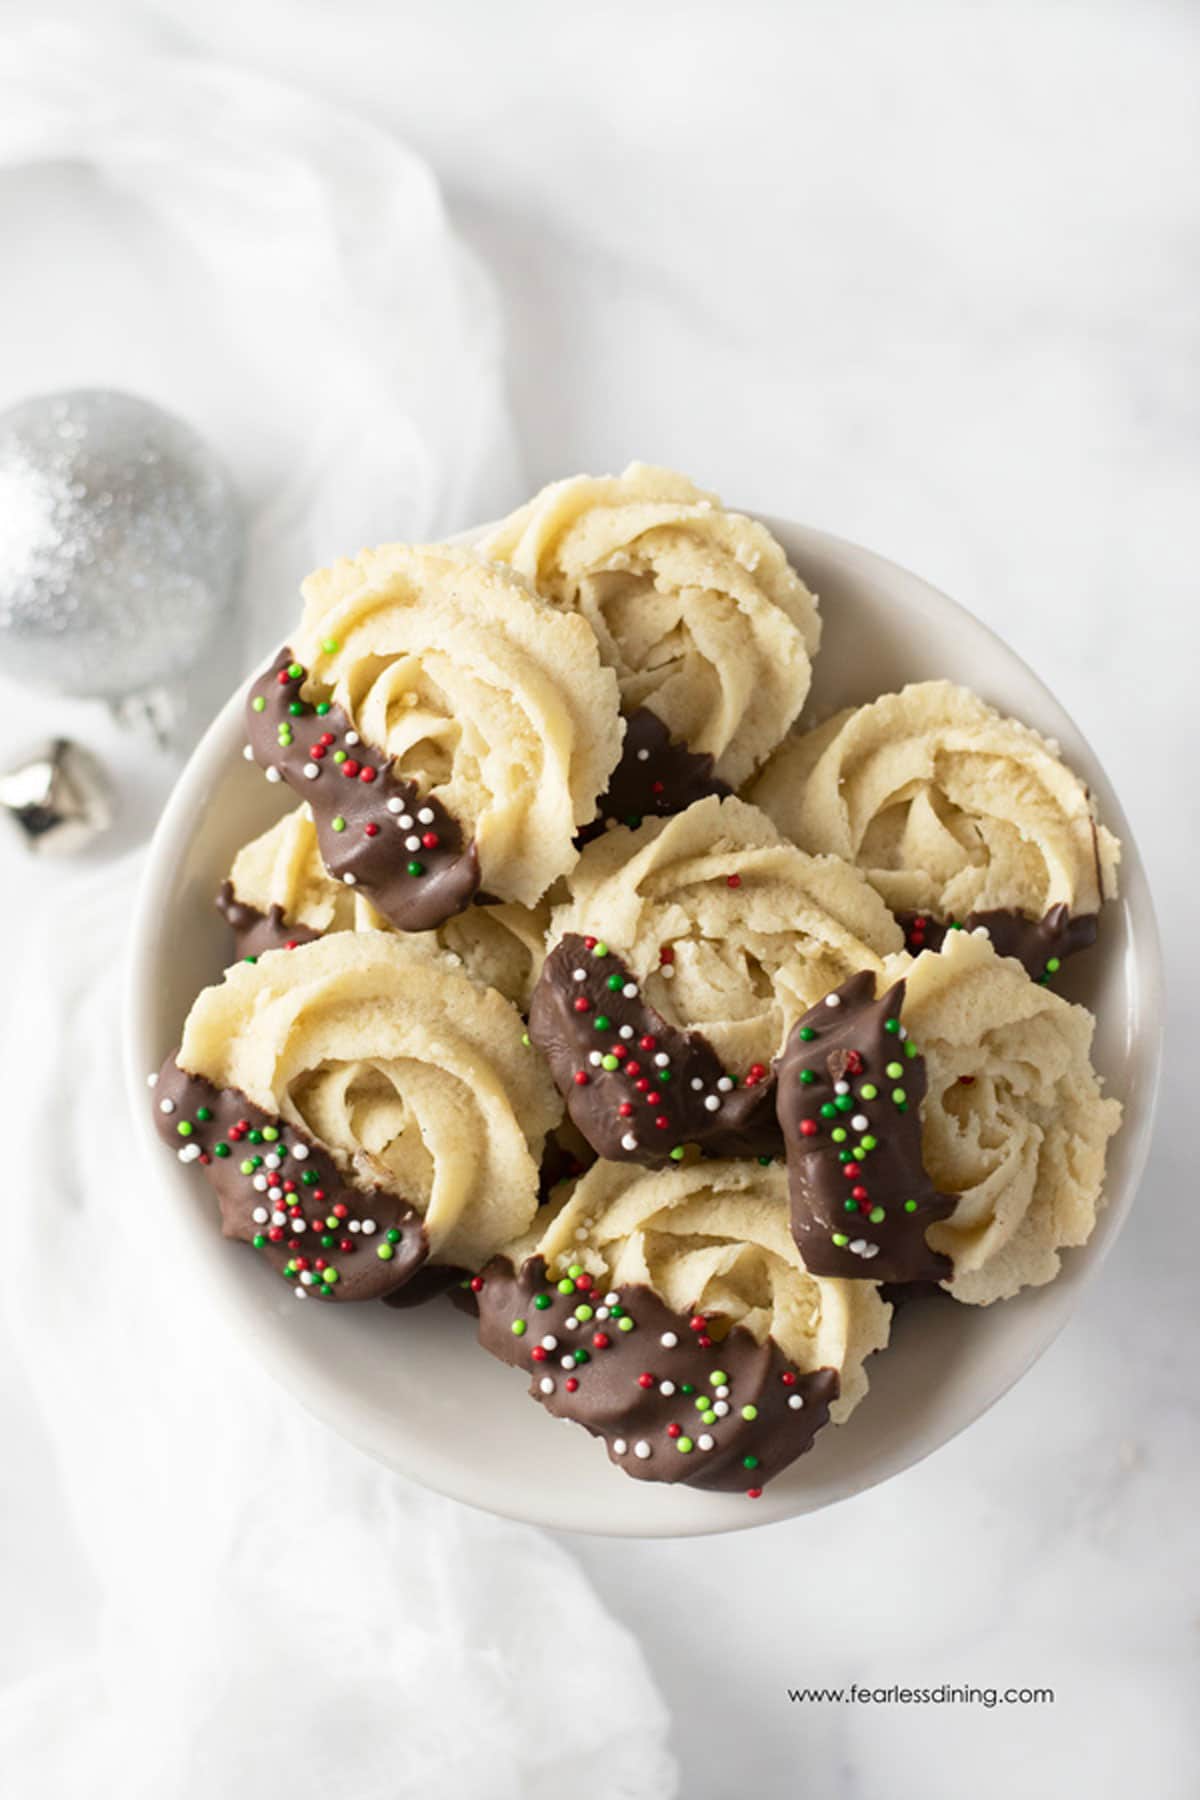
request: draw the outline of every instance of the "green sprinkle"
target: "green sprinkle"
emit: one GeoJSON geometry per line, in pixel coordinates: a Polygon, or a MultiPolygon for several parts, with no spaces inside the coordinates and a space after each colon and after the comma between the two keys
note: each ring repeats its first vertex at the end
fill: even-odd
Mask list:
{"type": "Polygon", "coordinates": [[[878,1088],[873,1084],[869,1083],[865,1083],[860,1086],[859,1093],[860,1098],[867,1101],[875,1099],[878,1094],[878,1088]]]}
{"type": "Polygon", "coordinates": [[[564,1278],[557,1283],[557,1289],[560,1294],[568,1295],[575,1291],[575,1286],[574,1281],[567,1278],[564,1278]]]}
{"type": "Polygon", "coordinates": [[[837,1117],[837,1110],[833,1103],[827,1102],[820,1107],[820,1116],[829,1119],[837,1117]]]}
{"type": "Polygon", "coordinates": [[[899,1019],[892,1017],[885,1021],[884,1029],[889,1033],[894,1034],[898,1032],[900,1028],[899,1019]]]}
{"type": "Polygon", "coordinates": [[[601,1067],[610,1072],[619,1068],[619,1059],[611,1054],[607,1054],[601,1058],[601,1067]]]}
{"type": "Polygon", "coordinates": [[[294,661],[288,668],[287,673],[292,680],[303,678],[305,672],[304,668],[294,661]]]}
{"type": "Polygon", "coordinates": [[[898,1087],[892,1090],[891,1097],[893,1103],[899,1106],[903,1105],[907,1099],[906,1091],[902,1087],[898,1087]]]}
{"type": "Polygon", "coordinates": [[[877,1206],[870,1211],[869,1216],[870,1222],[878,1224],[883,1221],[886,1215],[884,1208],[877,1206]]]}
{"type": "Polygon", "coordinates": [[[847,1235],[840,1233],[832,1233],[832,1240],[833,1244],[838,1247],[844,1247],[848,1244],[849,1240],[847,1235]]]}
{"type": "Polygon", "coordinates": [[[760,1166],[766,1167],[770,1165],[774,1159],[771,1155],[761,1155],[756,1159],[760,1166]]]}
{"type": "Polygon", "coordinates": [[[711,1406],[711,1402],[708,1396],[704,1395],[697,1395],[694,1401],[694,1404],[697,1410],[702,1413],[707,1412],[711,1406]]]}
{"type": "Polygon", "coordinates": [[[843,1203],[844,1210],[852,1213],[856,1213],[858,1209],[858,1202],[852,1199],[846,1199],[843,1203]]]}
{"type": "Polygon", "coordinates": [[[681,1145],[673,1148],[669,1153],[670,1159],[677,1162],[681,1160],[685,1153],[685,1147],[681,1145]]]}
{"type": "Polygon", "coordinates": [[[248,1159],[242,1161],[240,1165],[240,1172],[248,1176],[254,1174],[254,1163],[248,1159]]]}
{"type": "Polygon", "coordinates": [[[743,1467],[748,1470],[752,1470],[758,1467],[760,1459],[756,1456],[751,1454],[743,1457],[743,1467]]]}
{"type": "Polygon", "coordinates": [[[1054,957],[1050,957],[1046,964],[1046,973],[1051,974],[1057,973],[1061,967],[1061,959],[1054,957]]]}
{"type": "Polygon", "coordinates": [[[254,1128],[248,1134],[248,1141],[254,1144],[260,1144],[263,1140],[263,1134],[260,1129],[254,1128]]]}
{"type": "Polygon", "coordinates": [[[617,974],[612,974],[607,978],[606,985],[610,991],[618,991],[623,985],[623,979],[621,975],[617,974]]]}
{"type": "Polygon", "coordinates": [[[273,1143],[277,1141],[279,1137],[279,1133],[278,1129],[272,1126],[265,1126],[262,1130],[262,1136],[265,1141],[273,1143]]]}
{"type": "Polygon", "coordinates": [[[264,1234],[256,1233],[252,1239],[252,1246],[260,1249],[265,1247],[268,1241],[264,1234]]]}
{"type": "Polygon", "coordinates": [[[302,1173],[300,1178],[303,1184],[309,1186],[314,1186],[318,1185],[319,1177],[316,1171],[311,1169],[306,1169],[302,1173]]]}
{"type": "Polygon", "coordinates": [[[848,1112],[853,1110],[855,1103],[852,1095],[847,1094],[837,1096],[834,1102],[835,1109],[840,1112],[848,1112]]]}
{"type": "Polygon", "coordinates": [[[965,929],[964,923],[956,920],[951,922],[949,927],[951,930],[960,931],[965,929]]]}
{"type": "Polygon", "coordinates": [[[577,1262],[568,1266],[567,1275],[575,1280],[584,1273],[583,1266],[577,1262]]]}
{"type": "Polygon", "coordinates": [[[335,1231],[338,1227],[339,1222],[336,1216],[331,1215],[326,1218],[325,1223],[326,1228],[330,1231],[335,1231]]]}
{"type": "Polygon", "coordinates": [[[596,1016],[593,1022],[594,1028],[598,1031],[605,1031],[610,1029],[611,1021],[609,1017],[601,1013],[596,1016]]]}
{"type": "Polygon", "coordinates": [[[635,1321],[631,1318],[627,1316],[622,1316],[618,1322],[618,1329],[625,1332],[632,1331],[635,1327],[635,1321]]]}
{"type": "Polygon", "coordinates": [[[386,1241],[394,1245],[399,1242],[401,1238],[401,1234],[398,1229],[392,1228],[387,1231],[386,1236],[386,1241]]]}
{"type": "Polygon", "coordinates": [[[657,1078],[660,1083],[666,1083],[670,1081],[671,1077],[671,1073],[669,1069],[663,1069],[658,1072],[657,1078]]]}
{"type": "Polygon", "coordinates": [[[910,1059],[916,1058],[919,1054],[918,1048],[910,1038],[905,1043],[905,1055],[910,1059]]]}
{"type": "Polygon", "coordinates": [[[585,1323],[591,1320],[594,1315],[594,1309],[588,1304],[581,1304],[577,1306],[575,1315],[580,1321],[585,1323]]]}
{"type": "Polygon", "coordinates": [[[336,1284],[340,1278],[339,1273],[335,1268],[329,1267],[323,1272],[323,1280],[330,1285],[336,1284]]]}
{"type": "Polygon", "coordinates": [[[294,717],[303,716],[307,709],[302,702],[294,701],[289,704],[289,714],[294,717]]]}
{"type": "Polygon", "coordinates": [[[695,1385],[689,1382],[685,1382],[681,1384],[680,1391],[685,1395],[690,1396],[694,1394],[695,1390],[695,1385]]]}
{"type": "Polygon", "coordinates": [[[838,1153],[838,1159],[840,1163],[847,1163],[853,1160],[853,1154],[851,1150],[847,1149],[841,1149],[838,1153]]]}
{"type": "Polygon", "coordinates": [[[905,1212],[911,1214],[916,1212],[918,1208],[918,1202],[913,1199],[909,1199],[904,1204],[904,1208],[905,1212]]]}
{"type": "Polygon", "coordinates": [[[334,763],[340,765],[348,760],[348,753],[342,749],[335,751],[333,759],[334,763]]]}
{"type": "Polygon", "coordinates": [[[336,815],[331,822],[331,828],[336,833],[342,833],[346,828],[346,820],[342,815],[336,815]]]}
{"type": "Polygon", "coordinates": [[[184,1121],[180,1121],[176,1128],[179,1135],[186,1138],[193,1135],[194,1127],[190,1122],[184,1121]]]}
{"type": "Polygon", "coordinates": [[[320,1241],[322,1248],[333,1248],[335,1241],[334,1236],[327,1232],[321,1236],[320,1241]]]}
{"type": "Polygon", "coordinates": [[[590,1353],[580,1347],[574,1350],[574,1361],[576,1366],[587,1363],[590,1359],[590,1353]]]}
{"type": "Polygon", "coordinates": [[[529,1033],[527,1032],[522,1034],[522,1045],[525,1047],[531,1047],[531,1039],[529,1033]]]}
{"type": "Polygon", "coordinates": [[[801,1083],[808,1085],[814,1084],[817,1078],[815,1072],[809,1069],[801,1070],[799,1078],[801,1083]]]}
{"type": "Polygon", "coordinates": [[[322,652],[327,655],[332,655],[337,653],[340,647],[339,641],[332,637],[328,637],[322,640],[322,652]]]}
{"type": "Polygon", "coordinates": [[[248,955],[241,960],[252,965],[257,963],[258,958],[254,955],[248,955]]]}
{"type": "Polygon", "coordinates": [[[715,1388],[722,1386],[728,1385],[728,1376],[725,1371],[718,1369],[711,1372],[710,1381],[711,1385],[715,1388]]]}
{"type": "Polygon", "coordinates": [[[550,1295],[545,1293],[540,1293],[535,1297],[534,1304],[538,1310],[546,1310],[552,1303],[550,1295]]]}
{"type": "Polygon", "coordinates": [[[512,1322],[511,1329],[512,1334],[519,1337],[525,1334],[527,1329],[526,1321],[522,1319],[517,1319],[512,1322]]]}
{"type": "Polygon", "coordinates": [[[717,1422],[717,1414],[711,1409],[701,1413],[702,1422],[707,1425],[711,1425],[717,1422]]]}
{"type": "Polygon", "coordinates": [[[392,1246],[385,1242],[377,1246],[376,1254],[379,1259],[386,1262],[392,1260],[395,1254],[392,1246]]]}
{"type": "Polygon", "coordinates": [[[832,1141],[840,1144],[846,1141],[848,1134],[844,1127],[839,1126],[834,1128],[830,1134],[832,1141]]]}
{"type": "Polygon", "coordinates": [[[812,1041],[816,1035],[815,1029],[805,1026],[800,1029],[799,1035],[801,1040],[807,1042],[812,1041]]]}
{"type": "Polygon", "coordinates": [[[885,1073],[889,1079],[898,1080],[903,1076],[903,1066],[898,1062],[893,1061],[887,1064],[885,1073]]]}
{"type": "Polygon", "coordinates": [[[861,1147],[864,1152],[869,1152],[873,1150],[877,1147],[878,1139],[872,1135],[868,1134],[863,1136],[861,1143],[861,1147]]]}
{"type": "Polygon", "coordinates": [[[598,958],[606,958],[609,952],[609,949],[606,943],[602,941],[598,941],[593,948],[592,954],[598,958]]]}
{"type": "Polygon", "coordinates": [[[228,1158],[231,1154],[230,1146],[223,1141],[213,1145],[213,1154],[220,1158],[228,1158]]]}
{"type": "Polygon", "coordinates": [[[318,702],[315,708],[316,713],[320,716],[326,716],[330,710],[330,702],[318,702]]]}
{"type": "Polygon", "coordinates": [[[683,1435],[676,1440],[676,1444],[677,1450],[681,1453],[690,1453],[694,1447],[693,1441],[690,1437],[683,1435]]]}
{"type": "Polygon", "coordinates": [[[252,710],[258,713],[264,712],[266,705],[266,701],[264,697],[260,695],[254,698],[252,702],[252,710]]]}
{"type": "Polygon", "coordinates": [[[413,877],[420,877],[424,872],[424,866],[420,861],[412,860],[406,865],[407,873],[413,877]]]}
{"type": "Polygon", "coordinates": [[[757,1408],[753,1405],[742,1406],[741,1413],[742,1418],[747,1421],[752,1421],[758,1417],[757,1408]]]}

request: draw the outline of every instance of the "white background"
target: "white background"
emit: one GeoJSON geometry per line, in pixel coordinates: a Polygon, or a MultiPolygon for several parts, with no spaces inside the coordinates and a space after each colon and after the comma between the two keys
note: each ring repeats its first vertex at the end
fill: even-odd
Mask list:
{"type": "MultiPolygon", "coordinates": [[[[1198,872],[1197,321],[1199,270],[1196,10],[1162,3],[848,4],[627,0],[416,5],[251,0],[128,7],[92,0],[62,14],[149,22],[160,34],[316,89],[388,125],[433,161],[459,227],[496,276],[510,337],[511,394],[530,482],[641,457],[676,464],[732,501],[825,525],[911,565],[992,623],[1049,681],[1099,750],[1134,822],[1159,900],[1173,1013],[1159,1145],[1133,1222],[1072,1327],[1014,1395],[931,1463],[831,1514],[723,1541],[573,1544],[608,1602],[638,1633],[675,1714],[685,1793],[703,1800],[743,1793],[899,1800],[1055,1794],[1194,1796],[1200,1775],[1196,1735],[1196,1321],[1194,968],[1184,959],[1198,872]],[[786,1686],[866,1681],[1054,1686],[1052,1709],[794,1708],[786,1686]]],[[[86,267],[73,300],[84,325],[97,276],[86,267]]],[[[29,347],[39,369],[53,368],[56,340],[29,347]]],[[[3,280],[19,279],[20,254],[5,246],[3,280]]],[[[33,11],[0,1],[3,22],[33,11]]]]}

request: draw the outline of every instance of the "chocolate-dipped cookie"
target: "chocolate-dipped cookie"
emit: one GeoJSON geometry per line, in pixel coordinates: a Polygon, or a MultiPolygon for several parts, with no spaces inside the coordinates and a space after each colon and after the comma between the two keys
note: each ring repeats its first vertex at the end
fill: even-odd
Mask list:
{"type": "Polygon", "coordinates": [[[530,1375],[530,1394],[556,1416],[575,1420],[605,1442],[611,1460],[634,1477],[758,1495],[766,1482],[807,1450],[826,1419],[843,1422],[866,1392],[865,1358],[886,1344],[891,1312],[870,1283],[827,1281],[806,1271],[790,1234],[785,1173],[750,1162],[710,1161],[689,1168],[650,1172],[598,1163],[527,1237],[488,1264],[474,1281],[483,1346],[530,1375]]]}
{"type": "Polygon", "coordinates": [[[250,752],[272,779],[286,781],[311,808],[322,861],[336,879],[365,893],[392,924],[404,931],[430,930],[464,909],[478,892],[531,907],[577,860],[576,833],[591,820],[618,759],[623,733],[615,677],[601,663],[590,627],[539,599],[516,575],[463,551],[442,547],[385,546],[317,573],[304,582],[304,616],[292,640],[251,688],[246,713],[250,752]]]}
{"type": "Polygon", "coordinates": [[[391,933],[341,933],[233,965],[222,983],[201,993],[188,1016],[180,1049],[158,1077],[152,1101],[160,1131],[186,1162],[195,1162],[216,1188],[225,1232],[255,1243],[300,1292],[336,1300],[380,1297],[405,1283],[423,1263],[475,1270],[501,1245],[529,1226],[537,1209],[543,1141],[562,1110],[544,1065],[528,1042],[519,1013],[498,994],[477,984],[435,947],[391,933]]]}
{"type": "Polygon", "coordinates": [[[808,732],[785,741],[748,793],[790,838],[808,851],[833,853],[859,866],[903,922],[910,950],[938,949],[949,927],[985,928],[1001,955],[1018,957],[1037,980],[1054,976],[1065,957],[1094,942],[1102,902],[1115,896],[1120,844],[1098,821],[1086,786],[1062,760],[1058,747],[1029,728],[1001,715],[968,690],[945,681],[930,680],[840,713],[808,732]]]}
{"type": "Polygon", "coordinates": [[[573,1120],[602,1156],[654,1166],[681,1159],[689,1143],[719,1155],[770,1155],[782,1149],[771,1091],[771,1063],[783,1044],[788,1020],[859,968],[882,970],[882,956],[901,947],[903,935],[881,900],[860,875],[832,858],[810,858],[782,839],[765,815],[737,800],[713,797],[668,820],[648,821],[636,832],[610,833],[587,848],[570,882],[570,899],[554,913],[555,946],[547,958],[530,1011],[530,1034],[547,1056],[573,1120]]]}

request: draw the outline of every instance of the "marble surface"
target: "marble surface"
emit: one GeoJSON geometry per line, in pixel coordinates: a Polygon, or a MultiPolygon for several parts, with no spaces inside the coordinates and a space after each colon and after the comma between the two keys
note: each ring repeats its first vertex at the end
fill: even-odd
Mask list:
{"type": "MultiPolygon", "coordinates": [[[[234,10],[175,0],[142,6],[75,5],[306,84],[391,124],[434,162],[460,227],[499,281],[510,335],[512,396],[530,481],[639,456],[679,464],[733,500],[833,528],[916,568],[992,623],[1051,683],[1098,749],[1132,817],[1157,893],[1172,999],[1159,1141],[1134,1219],[1070,1329],[1012,1395],[928,1464],[832,1513],[730,1539],[667,1544],[572,1541],[601,1592],[638,1633],[675,1714],[685,1793],[709,1800],[740,1792],[926,1800],[1076,1793],[1183,1800],[1197,1789],[1196,1366],[1191,1088],[1200,1073],[1187,1024],[1200,981],[1184,948],[1197,876],[1195,524],[1197,509],[1197,14],[1172,4],[808,4],[465,4],[434,7],[246,0],[234,10]],[[788,1686],[859,1684],[1052,1686],[1053,1707],[792,1705],[788,1686]]],[[[126,834],[136,836],[155,800],[132,768],[126,834]]],[[[48,329],[31,362],[49,370],[61,348],[48,329]]],[[[60,724],[101,730],[85,709],[64,709],[60,724]]],[[[0,751],[14,747],[15,700],[0,727],[0,751]]],[[[0,22],[28,12],[0,0],[0,22]]]]}

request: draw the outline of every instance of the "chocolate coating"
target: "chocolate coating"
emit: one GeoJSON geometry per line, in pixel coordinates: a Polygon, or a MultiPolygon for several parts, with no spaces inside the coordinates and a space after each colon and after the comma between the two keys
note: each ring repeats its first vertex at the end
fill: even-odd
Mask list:
{"type": "Polygon", "coordinates": [[[864,970],[808,1011],[795,1025],[777,1065],[777,1109],[787,1148],[792,1232],[806,1267],[815,1275],[898,1283],[940,1281],[953,1273],[950,1259],[928,1248],[925,1228],[953,1211],[957,1198],[936,1193],[923,1166],[919,1107],[927,1089],[924,1060],[900,1034],[899,1020],[906,984],[898,981],[877,1001],[873,974],[864,970]],[[834,1141],[834,1130],[846,1132],[844,1140],[834,1141]],[[899,1063],[902,1074],[888,1074],[899,1063]]]}
{"type": "Polygon", "coordinates": [[[312,808],[322,860],[331,875],[366,892],[381,913],[402,931],[430,930],[466,908],[481,884],[476,844],[464,846],[461,826],[435,799],[423,796],[415,784],[396,775],[387,754],[361,742],[346,711],[335,703],[302,699],[305,675],[286,646],[251,687],[246,712],[248,740],[256,762],[282,779],[312,808]],[[406,840],[414,835],[423,841],[417,850],[406,847],[406,840]]]}
{"type": "Polygon", "coordinates": [[[648,707],[639,707],[627,716],[621,757],[611,777],[607,792],[597,800],[597,818],[578,834],[583,843],[601,834],[610,820],[635,828],[647,817],[666,817],[685,810],[692,802],[713,794],[725,796],[733,791],[713,773],[714,759],[710,754],[694,752],[672,738],[666,726],[648,707]]]}
{"type": "Polygon", "coordinates": [[[220,1089],[202,1077],[184,1072],[170,1056],[160,1071],[151,1097],[158,1132],[185,1161],[198,1163],[216,1192],[224,1235],[254,1245],[292,1286],[307,1296],[341,1302],[378,1299],[403,1286],[425,1262],[430,1250],[423,1222],[411,1204],[382,1188],[365,1191],[348,1183],[327,1151],[305,1134],[259,1108],[235,1089],[220,1089]],[[280,1185],[275,1195],[254,1183],[274,1176],[280,1185]],[[270,1155],[282,1158],[277,1170],[266,1166],[270,1155]],[[246,1172],[242,1164],[258,1157],[260,1166],[246,1172]],[[396,1243],[387,1241],[391,1232],[400,1233],[396,1243]],[[325,1272],[315,1269],[318,1259],[326,1264],[325,1272]]]}
{"type": "Polygon", "coordinates": [[[772,1080],[721,1089],[720,1082],[732,1083],[713,1047],[699,1031],[683,1031],[671,1025],[642,999],[634,977],[618,956],[571,932],[549,954],[532,998],[529,1020],[530,1039],[545,1055],[574,1124],[602,1158],[657,1168],[672,1161],[671,1150],[693,1143],[712,1156],[776,1155],[784,1144],[775,1112],[772,1080]],[[612,1069],[604,1069],[600,1057],[616,1059],[612,1069]],[[633,1110],[623,1118],[618,1110],[623,1104],[633,1110]]]}
{"type": "Polygon", "coordinates": [[[496,1258],[485,1268],[477,1295],[480,1343],[494,1355],[531,1375],[530,1394],[555,1416],[573,1420],[606,1443],[610,1459],[635,1478],[685,1484],[715,1491],[754,1491],[809,1449],[839,1391],[838,1375],[831,1367],[802,1374],[789,1363],[772,1339],[761,1345],[739,1324],[718,1342],[669,1309],[649,1287],[631,1284],[612,1297],[583,1276],[560,1293],[560,1282],[547,1279],[544,1259],[537,1255],[516,1271],[506,1258],[496,1258]],[[705,1396],[727,1409],[706,1422],[696,1401],[705,1396]],[[572,1330],[565,1323],[586,1302],[593,1316],[572,1330]],[[715,1394],[714,1373],[723,1374],[727,1397],[715,1394]]]}
{"type": "Polygon", "coordinates": [[[272,904],[267,913],[237,899],[231,881],[225,880],[215,900],[217,909],[227,921],[233,933],[236,953],[239,958],[255,957],[277,948],[291,948],[317,939],[321,933],[302,924],[289,922],[279,904],[272,904]]]}
{"type": "MultiPolygon", "coordinates": [[[[986,929],[998,954],[1018,959],[1034,978],[1044,982],[1053,972],[1046,967],[1051,958],[1063,959],[1095,943],[1098,932],[1097,914],[1071,915],[1064,902],[1049,909],[1041,919],[1032,919],[1010,908],[969,913],[960,926],[968,931],[980,926],[986,929]]],[[[957,927],[957,922],[940,922],[929,914],[902,912],[896,915],[905,932],[906,946],[914,955],[922,949],[939,950],[948,932],[957,927]]]]}

